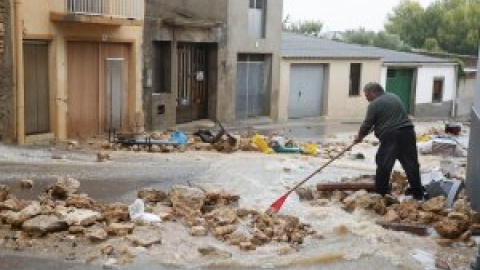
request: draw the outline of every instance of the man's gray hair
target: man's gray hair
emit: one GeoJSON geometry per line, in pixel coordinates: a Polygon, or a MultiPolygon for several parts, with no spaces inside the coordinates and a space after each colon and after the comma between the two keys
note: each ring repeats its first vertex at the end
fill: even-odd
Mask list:
{"type": "Polygon", "coordinates": [[[369,82],[371,83],[367,83],[364,87],[364,92],[368,93],[372,93],[376,95],[381,94],[385,91],[384,90],[382,86],[378,83],[374,82],[369,82]]]}

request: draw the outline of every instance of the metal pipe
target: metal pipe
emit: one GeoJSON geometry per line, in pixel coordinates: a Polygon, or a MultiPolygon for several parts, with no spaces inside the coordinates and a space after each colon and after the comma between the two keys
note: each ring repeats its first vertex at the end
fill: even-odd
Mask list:
{"type": "Polygon", "coordinates": [[[15,118],[16,126],[16,142],[19,144],[25,144],[25,124],[24,101],[24,78],[23,37],[22,21],[20,16],[21,0],[14,0],[14,31],[15,63],[16,67],[14,67],[16,74],[15,78],[16,82],[14,88],[16,95],[15,94],[16,110],[15,118]]]}

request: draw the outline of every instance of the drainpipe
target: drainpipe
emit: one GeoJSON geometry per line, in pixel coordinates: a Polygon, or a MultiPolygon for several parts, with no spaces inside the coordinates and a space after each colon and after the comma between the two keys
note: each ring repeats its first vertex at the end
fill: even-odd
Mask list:
{"type": "Polygon", "coordinates": [[[14,93],[16,93],[15,97],[16,109],[15,121],[16,125],[16,142],[19,144],[25,144],[25,130],[24,97],[24,85],[23,42],[23,27],[22,20],[20,14],[21,0],[14,0],[14,43],[15,53],[14,62],[15,78],[14,93]]]}
{"type": "Polygon", "coordinates": [[[457,107],[458,97],[459,79],[459,65],[455,65],[455,72],[454,81],[455,89],[454,94],[451,111],[451,118],[454,119],[457,115],[457,107]]]}

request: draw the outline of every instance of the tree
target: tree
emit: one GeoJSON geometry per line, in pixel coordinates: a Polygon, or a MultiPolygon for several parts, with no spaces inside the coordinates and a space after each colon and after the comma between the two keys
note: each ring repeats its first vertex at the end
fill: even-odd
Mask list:
{"type": "Polygon", "coordinates": [[[437,52],[441,52],[442,50],[439,45],[436,39],[434,38],[427,38],[426,40],[425,38],[424,46],[423,44],[422,49],[424,49],[428,51],[437,52]]]}
{"type": "Polygon", "coordinates": [[[398,6],[393,9],[393,13],[388,16],[388,21],[385,26],[387,32],[394,34],[398,34],[400,38],[413,47],[434,50],[443,50],[451,53],[468,54],[474,55],[478,52],[480,21],[480,0],[438,0],[424,9],[418,3],[410,1],[403,1],[398,6]]]}
{"type": "Polygon", "coordinates": [[[461,1],[457,0],[449,0],[452,2],[464,2],[461,4],[451,9],[446,9],[442,19],[441,24],[438,30],[438,38],[439,44],[445,51],[467,54],[473,55],[478,52],[480,21],[480,0],[465,0],[461,1]]]}
{"type": "Polygon", "coordinates": [[[400,39],[398,35],[391,34],[381,31],[377,33],[373,31],[368,31],[363,28],[360,28],[356,30],[348,30],[343,33],[342,37],[342,41],[359,44],[372,46],[390,49],[396,50],[407,51],[409,50],[408,46],[400,39]]]}
{"type": "Polygon", "coordinates": [[[409,0],[406,0],[401,2],[398,6],[393,9],[393,14],[388,14],[388,21],[385,27],[388,33],[395,34],[399,36],[404,41],[410,45],[414,47],[420,47],[423,45],[425,38],[425,33],[421,30],[423,27],[423,16],[425,12],[423,8],[418,2],[414,2],[409,0]]]}
{"type": "Polygon", "coordinates": [[[289,18],[288,14],[286,18],[283,22],[283,30],[289,32],[308,35],[317,36],[319,35],[323,27],[323,23],[321,21],[317,20],[301,20],[293,22],[289,22],[289,18]]]}

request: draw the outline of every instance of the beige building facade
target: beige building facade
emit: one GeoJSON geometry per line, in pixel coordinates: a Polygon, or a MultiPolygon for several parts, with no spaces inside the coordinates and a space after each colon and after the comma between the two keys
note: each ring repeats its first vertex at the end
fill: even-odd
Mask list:
{"type": "Polygon", "coordinates": [[[143,123],[139,119],[142,114],[141,83],[141,52],[144,12],[143,0],[123,0],[119,1],[107,0],[98,1],[78,0],[51,0],[47,1],[29,0],[16,1],[14,12],[14,46],[16,50],[14,61],[14,67],[17,74],[17,83],[15,89],[15,142],[24,143],[38,136],[51,136],[61,140],[69,138],[85,138],[105,133],[110,129],[131,130],[139,127],[143,123]]]}
{"type": "Polygon", "coordinates": [[[381,75],[382,63],[381,59],[327,59],[323,60],[315,59],[297,59],[288,57],[284,57],[281,66],[281,74],[279,108],[281,108],[279,114],[279,120],[285,120],[293,118],[289,114],[289,106],[294,106],[292,99],[293,97],[290,93],[296,85],[291,82],[295,79],[291,69],[300,66],[312,67],[319,66],[324,68],[318,70],[323,73],[323,82],[319,84],[318,88],[312,90],[320,93],[321,107],[320,114],[314,114],[306,115],[306,117],[323,117],[327,119],[337,120],[346,119],[352,120],[365,118],[365,109],[368,103],[363,95],[363,91],[358,91],[353,94],[350,91],[350,69],[352,64],[361,64],[361,72],[359,85],[362,86],[368,82],[379,81],[381,75]]]}

